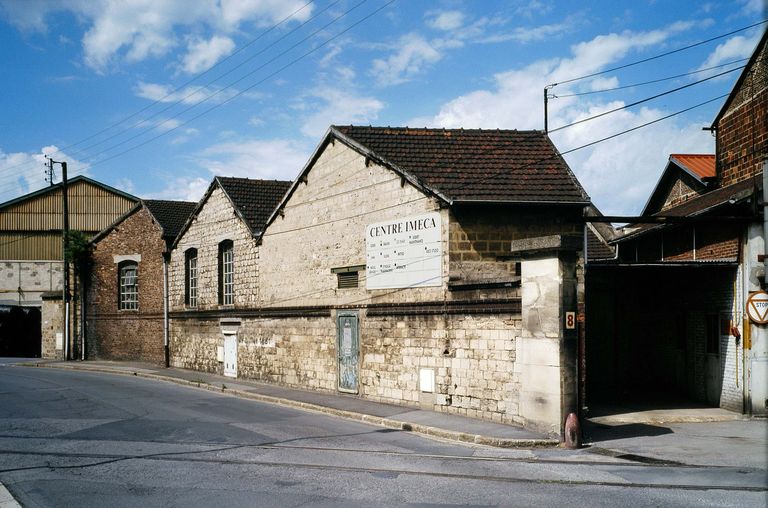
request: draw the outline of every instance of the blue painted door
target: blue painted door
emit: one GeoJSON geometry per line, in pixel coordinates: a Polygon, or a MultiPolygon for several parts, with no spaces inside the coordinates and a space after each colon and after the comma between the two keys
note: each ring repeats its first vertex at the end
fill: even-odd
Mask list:
{"type": "Polygon", "coordinates": [[[339,377],[338,386],[339,391],[351,393],[358,393],[359,338],[358,319],[357,313],[345,312],[337,314],[337,346],[338,368],[339,377]]]}

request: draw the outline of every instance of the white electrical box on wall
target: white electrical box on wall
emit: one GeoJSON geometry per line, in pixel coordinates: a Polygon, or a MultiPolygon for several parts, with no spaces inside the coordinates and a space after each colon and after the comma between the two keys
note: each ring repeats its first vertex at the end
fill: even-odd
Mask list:
{"type": "Polygon", "coordinates": [[[218,346],[217,349],[217,361],[219,362],[223,362],[224,360],[224,346],[218,346]]]}
{"type": "Polygon", "coordinates": [[[63,333],[61,332],[56,332],[55,336],[56,342],[56,349],[59,350],[63,350],[64,348],[64,342],[63,333]]]}
{"type": "Polygon", "coordinates": [[[435,380],[434,379],[434,369],[426,368],[421,368],[419,374],[419,381],[420,391],[428,393],[434,393],[435,380]]]}

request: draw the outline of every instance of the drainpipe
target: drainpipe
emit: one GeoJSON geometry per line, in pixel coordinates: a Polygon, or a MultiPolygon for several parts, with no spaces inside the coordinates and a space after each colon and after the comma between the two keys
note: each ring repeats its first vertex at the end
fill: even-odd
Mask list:
{"type": "MultiPolygon", "coordinates": [[[[765,273],[768,274],[768,215],[766,212],[766,203],[768,203],[768,159],[765,159],[763,165],[763,217],[763,230],[764,252],[764,263],[765,273]]],[[[765,281],[764,286],[765,288],[765,281]]]]}
{"type": "Polygon", "coordinates": [[[164,363],[166,368],[169,367],[169,298],[168,267],[170,254],[164,251],[163,256],[163,329],[164,351],[164,363]]]}

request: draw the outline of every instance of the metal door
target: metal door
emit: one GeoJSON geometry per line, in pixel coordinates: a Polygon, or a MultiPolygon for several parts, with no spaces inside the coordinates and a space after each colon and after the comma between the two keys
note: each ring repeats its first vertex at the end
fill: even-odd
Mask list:
{"type": "Polygon", "coordinates": [[[237,376],[237,334],[224,334],[224,376],[236,378],[237,376]]]}
{"type": "Polygon", "coordinates": [[[339,391],[351,393],[358,393],[359,338],[358,319],[357,313],[349,312],[337,313],[337,346],[338,368],[338,387],[339,391]]]}

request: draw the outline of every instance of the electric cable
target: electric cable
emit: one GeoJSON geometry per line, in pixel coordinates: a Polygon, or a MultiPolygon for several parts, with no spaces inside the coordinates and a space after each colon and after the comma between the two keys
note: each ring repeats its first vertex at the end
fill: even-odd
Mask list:
{"type": "MultiPolygon", "coordinates": [[[[293,12],[285,17],[277,23],[273,25],[226,57],[216,63],[204,71],[202,71],[175,88],[164,96],[148,105],[97,132],[78,141],[57,149],[53,154],[61,153],[66,150],[87,141],[132,118],[161,102],[167,98],[219,66],[252,45],[270,32],[274,30],[311,4],[316,0],[310,0],[293,12]]],[[[4,169],[13,169],[29,163],[20,163],[4,169]]]]}
{"type": "Polygon", "coordinates": [[[600,71],[550,84],[549,87],[553,87],[597,76],[644,63],[687,50],[713,41],[718,40],[763,24],[768,23],[768,18],[755,23],[729,32],[673,50],[669,51],[650,57],[600,71]]]}
{"type": "MultiPolygon", "coordinates": [[[[565,98],[581,96],[615,91],[652,84],[679,78],[688,76],[724,67],[749,60],[749,57],[740,59],[686,73],[676,75],[633,84],[603,89],[567,94],[552,94],[549,98],[565,98]]],[[[743,68],[746,66],[741,66],[739,68],[743,68]]]]}
{"type": "MultiPolygon", "coordinates": [[[[151,142],[161,138],[192,122],[216,109],[220,108],[254,88],[268,80],[312,54],[321,49],[331,42],[375,15],[379,12],[398,0],[389,0],[383,5],[354,23],[337,34],[322,42],[318,45],[297,58],[291,61],[265,77],[222,102],[213,106],[208,109],[153,137],[123,151],[109,157],[94,162],[90,164],[89,168],[97,166],[114,159],[139,148],[151,142]]],[[[107,151],[115,147],[110,147],[107,151]]]]}
{"type": "Polygon", "coordinates": [[[633,102],[629,104],[606,111],[602,113],[585,118],[553,129],[549,129],[547,133],[552,133],[558,131],[586,122],[626,109],[645,103],[663,96],[665,96],[719,77],[743,68],[745,66],[740,66],[691,83],[660,93],[644,99],[633,102]]]}

